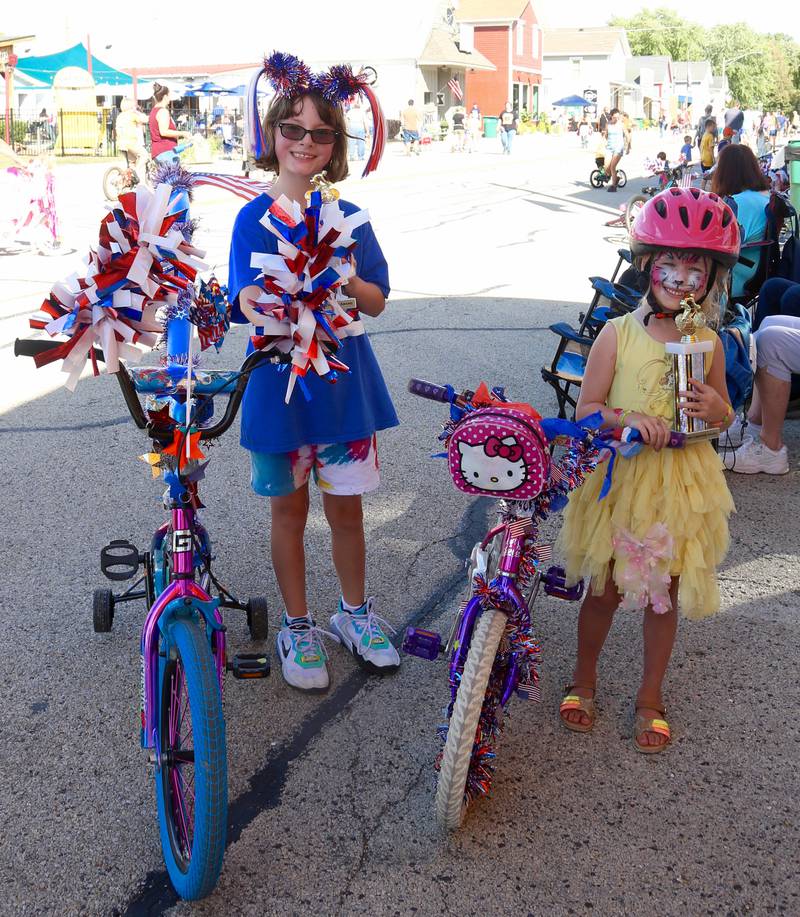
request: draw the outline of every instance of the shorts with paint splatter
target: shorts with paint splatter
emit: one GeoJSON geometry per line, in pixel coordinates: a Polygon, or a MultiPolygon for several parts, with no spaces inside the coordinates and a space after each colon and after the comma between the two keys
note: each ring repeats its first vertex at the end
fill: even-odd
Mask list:
{"type": "Polygon", "coordinates": [[[251,452],[251,483],[254,491],[261,496],[285,496],[305,485],[312,473],[316,484],[322,492],[337,495],[359,495],[376,489],[380,482],[376,435],[367,438],[345,443],[306,445],[287,453],[275,453],[251,452]]]}

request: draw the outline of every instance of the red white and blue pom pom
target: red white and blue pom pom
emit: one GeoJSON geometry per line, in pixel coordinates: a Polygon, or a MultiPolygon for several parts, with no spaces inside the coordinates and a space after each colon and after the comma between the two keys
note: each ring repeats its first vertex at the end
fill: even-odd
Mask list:
{"type": "Polygon", "coordinates": [[[309,67],[294,55],[275,51],[264,61],[264,71],[273,88],[277,94],[292,97],[308,92],[311,79],[311,72],[309,67]]]}

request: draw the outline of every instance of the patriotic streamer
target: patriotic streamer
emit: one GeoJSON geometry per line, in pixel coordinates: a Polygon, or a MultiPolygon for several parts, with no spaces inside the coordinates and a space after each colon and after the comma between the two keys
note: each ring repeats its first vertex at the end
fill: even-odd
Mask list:
{"type": "Polygon", "coordinates": [[[92,352],[94,344],[102,348],[108,373],[118,372],[120,358],[137,362],[158,343],[161,327],[156,311],[161,307],[175,307],[180,295],[192,291],[197,272],[207,267],[201,260],[204,253],[192,246],[186,237],[186,211],[175,207],[171,199],[173,188],[168,184],[160,184],[153,191],[141,184],[135,191],[122,195],[101,223],[97,250],[90,250],[83,276],[75,275],[55,285],[30,325],[53,336],[62,335],[68,339],[58,347],[37,356],[35,362],[38,367],[60,360],[67,376],[66,387],[73,391],[88,358],[96,375],[100,373],[92,352]]]}
{"type": "Polygon", "coordinates": [[[251,253],[251,266],[262,270],[258,278],[265,291],[249,304],[264,317],[259,320],[260,333],[251,339],[257,349],[275,350],[292,356],[285,401],[289,402],[296,382],[311,370],[331,382],[335,382],[340,372],[349,372],[348,367],[335,357],[344,337],[362,334],[363,328],[356,309],[337,298],[337,292],[355,273],[350,255],[355,247],[354,230],[369,220],[367,211],[359,210],[346,217],[336,201],[322,202],[322,192],[314,190],[306,209],[283,196],[273,203],[260,222],[277,240],[278,254],[251,253]]]}
{"type": "Polygon", "coordinates": [[[218,352],[221,347],[225,336],[230,326],[230,306],[227,288],[220,285],[215,276],[211,276],[208,282],[201,281],[194,305],[190,306],[190,322],[197,327],[202,351],[213,345],[218,352]]]}

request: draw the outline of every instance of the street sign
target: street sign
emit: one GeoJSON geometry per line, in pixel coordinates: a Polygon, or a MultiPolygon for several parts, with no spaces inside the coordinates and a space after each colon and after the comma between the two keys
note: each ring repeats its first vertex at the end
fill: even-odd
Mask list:
{"type": "Polygon", "coordinates": [[[592,119],[596,116],[597,110],[597,101],[598,93],[596,89],[589,88],[584,90],[582,94],[585,99],[591,104],[586,108],[586,112],[589,118],[592,119]]]}

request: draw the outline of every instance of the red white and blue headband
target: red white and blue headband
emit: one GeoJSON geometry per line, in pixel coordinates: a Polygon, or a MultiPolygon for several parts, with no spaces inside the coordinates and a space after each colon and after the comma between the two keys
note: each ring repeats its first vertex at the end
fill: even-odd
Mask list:
{"type": "Polygon", "coordinates": [[[258,107],[259,83],[262,76],[266,76],[277,95],[294,98],[316,92],[331,103],[341,105],[358,94],[363,96],[370,108],[373,122],[372,147],[361,177],[368,175],[375,170],[383,154],[386,140],[386,123],[380,104],[371,87],[376,77],[375,69],[368,67],[363,69],[356,75],[348,64],[335,65],[325,72],[314,74],[307,65],[293,55],[275,51],[264,62],[264,67],[253,74],[248,89],[245,113],[245,126],[247,142],[254,158],[261,159],[268,151],[258,107]]]}

